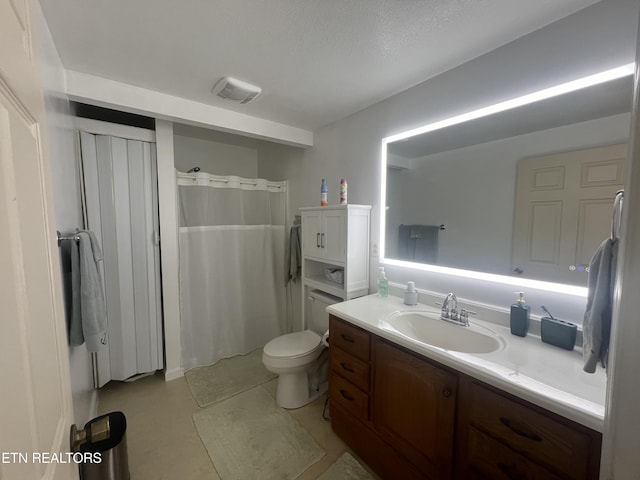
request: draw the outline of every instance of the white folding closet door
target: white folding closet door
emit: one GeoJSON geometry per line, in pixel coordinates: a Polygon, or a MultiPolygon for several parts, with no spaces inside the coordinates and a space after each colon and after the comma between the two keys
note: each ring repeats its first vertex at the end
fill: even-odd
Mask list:
{"type": "Polygon", "coordinates": [[[155,144],[139,141],[82,132],[81,138],[88,226],[103,241],[105,284],[109,330],[109,359],[98,357],[96,366],[97,383],[100,387],[110,379],[123,380],[137,374],[163,369],[158,231],[157,177],[155,153],[155,144]]]}

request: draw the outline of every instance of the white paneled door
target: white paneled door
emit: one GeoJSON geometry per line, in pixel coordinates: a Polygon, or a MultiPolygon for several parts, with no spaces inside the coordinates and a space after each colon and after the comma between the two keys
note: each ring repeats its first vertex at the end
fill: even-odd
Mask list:
{"type": "Polygon", "coordinates": [[[103,248],[108,327],[108,351],[98,354],[96,367],[97,375],[96,386],[100,387],[110,380],[124,380],[137,374],[163,369],[159,243],[157,180],[155,143],[81,132],[81,144],[86,208],[88,228],[96,233],[103,248]]]}
{"type": "Polygon", "coordinates": [[[519,160],[514,225],[512,269],[525,278],[541,279],[568,284],[586,286],[588,262],[603,240],[611,234],[612,211],[616,191],[622,188],[625,168],[626,145],[620,144],[535,157],[529,157],[519,160]]]}
{"type": "Polygon", "coordinates": [[[69,430],[73,421],[67,343],[58,250],[56,239],[51,190],[50,166],[45,156],[46,142],[43,136],[44,107],[36,54],[33,47],[30,13],[31,3],[27,0],[0,0],[0,349],[2,364],[0,371],[0,479],[63,479],[78,478],[77,466],[72,463],[42,461],[43,456],[69,452],[69,430]]]}

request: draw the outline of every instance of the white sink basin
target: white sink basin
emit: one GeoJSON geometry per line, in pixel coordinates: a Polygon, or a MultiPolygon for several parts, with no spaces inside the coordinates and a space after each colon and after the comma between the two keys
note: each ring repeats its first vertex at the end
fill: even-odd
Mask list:
{"type": "Polygon", "coordinates": [[[399,334],[414,341],[452,351],[477,354],[494,352],[504,346],[504,341],[498,334],[487,328],[473,324],[469,328],[442,320],[438,314],[424,311],[399,311],[388,316],[382,324],[382,328],[399,334]]]}

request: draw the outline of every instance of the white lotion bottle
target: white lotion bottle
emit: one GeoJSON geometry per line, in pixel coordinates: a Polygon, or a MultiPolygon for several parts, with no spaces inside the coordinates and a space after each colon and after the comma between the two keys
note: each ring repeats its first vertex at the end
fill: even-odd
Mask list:
{"type": "Polygon", "coordinates": [[[407,282],[407,287],[404,293],[404,304],[406,305],[413,306],[418,304],[418,294],[415,288],[415,283],[411,281],[407,282]]]}

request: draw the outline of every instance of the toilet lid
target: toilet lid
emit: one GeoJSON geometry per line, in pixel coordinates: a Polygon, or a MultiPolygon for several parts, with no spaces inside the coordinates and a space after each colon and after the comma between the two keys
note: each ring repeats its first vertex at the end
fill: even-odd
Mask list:
{"type": "Polygon", "coordinates": [[[264,354],[273,357],[294,357],[304,355],[314,350],[320,345],[321,337],[310,329],[304,331],[287,334],[276,338],[267,343],[263,350],[264,354]]]}

